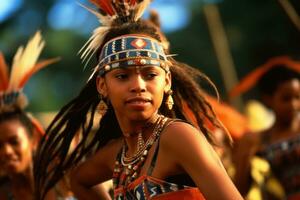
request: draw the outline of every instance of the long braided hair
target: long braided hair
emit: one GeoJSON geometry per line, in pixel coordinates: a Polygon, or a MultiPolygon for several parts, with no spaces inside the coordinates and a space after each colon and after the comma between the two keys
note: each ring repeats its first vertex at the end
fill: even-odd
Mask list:
{"type": "MultiPolygon", "coordinates": [[[[36,194],[36,199],[43,199],[48,190],[54,186],[70,168],[77,165],[84,157],[106,145],[110,140],[122,137],[122,133],[117,120],[112,106],[108,104],[108,110],[101,118],[100,122],[94,123],[94,119],[97,113],[96,110],[100,100],[96,87],[96,79],[99,73],[94,73],[78,95],[61,109],[47,129],[46,134],[39,146],[34,167],[36,194]],[[90,133],[95,125],[99,125],[94,134],[90,133]],[[75,147],[71,148],[73,141],[77,140],[75,147]]],[[[210,141],[210,134],[205,122],[208,121],[215,126],[221,128],[223,127],[216,117],[211,106],[205,99],[202,91],[197,81],[198,77],[208,78],[196,69],[170,58],[171,65],[170,69],[172,77],[172,86],[174,102],[174,106],[172,111],[168,110],[165,104],[165,99],[164,99],[159,111],[163,116],[180,118],[184,120],[191,121],[187,115],[183,112],[183,103],[185,102],[196,118],[196,125],[210,141]]],[[[161,41],[158,30],[142,19],[135,23],[124,23],[121,25],[113,26],[106,35],[99,47],[97,52],[100,52],[104,43],[111,39],[122,35],[135,33],[140,34],[147,35],[161,41]]]]}

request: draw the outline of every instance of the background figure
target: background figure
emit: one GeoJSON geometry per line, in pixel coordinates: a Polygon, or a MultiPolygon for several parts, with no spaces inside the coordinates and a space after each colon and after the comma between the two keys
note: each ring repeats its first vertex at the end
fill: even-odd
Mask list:
{"type": "Polygon", "coordinates": [[[72,178],[71,182],[73,190],[80,199],[97,199],[97,195],[91,190],[94,185],[114,178],[114,199],[149,199],[153,197],[160,199],[219,199],[242,199],[234,186],[213,149],[208,141],[212,141],[209,130],[206,126],[206,121],[221,129],[223,128],[216,117],[210,105],[206,100],[197,82],[198,77],[206,77],[195,69],[174,60],[170,55],[166,55],[166,50],[158,28],[140,19],[150,1],[93,1],[101,12],[90,10],[101,19],[102,25],[95,30],[93,35],[83,50],[83,58],[87,58],[96,52],[98,64],[87,83],[79,95],[65,106],[61,110],[49,126],[39,148],[36,162],[35,179],[37,183],[37,198],[41,199],[45,194],[62,176],[68,169],[73,168],[72,178]],[[102,114],[99,128],[93,136],[89,134],[93,127],[94,117],[97,110],[102,114]],[[183,110],[184,102],[196,118],[196,124],[191,121],[183,110]],[[79,133],[79,141],[74,150],[70,152],[70,144],[79,133]],[[96,146],[97,152],[78,166],[74,167],[87,155],[94,151],[96,146]],[[54,158],[57,162],[51,163],[54,158]]]}
{"type": "Polygon", "coordinates": [[[289,57],[274,57],[244,78],[238,86],[232,90],[232,96],[246,91],[257,84],[261,92],[261,97],[264,103],[274,112],[275,120],[271,127],[259,133],[246,134],[239,143],[239,147],[236,153],[236,163],[237,173],[235,178],[237,186],[243,194],[247,193],[251,184],[250,171],[252,175],[258,175],[252,171],[250,163],[252,157],[256,155],[256,163],[260,165],[261,171],[267,177],[261,177],[259,181],[260,186],[263,190],[262,197],[264,199],[278,198],[279,199],[300,199],[300,150],[300,63],[289,58],[289,57]],[[267,179],[273,173],[284,189],[282,192],[276,182],[268,183],[262,179],[267,179]],[[268,171],[269,165],[272,171],[268,171]],[[279,188],[276,190],[273,188],[279,188]]]}
{"type": "MultiPolygon", "coordinates": [[[[8,67],[1,52],[0,53],[0,170],[3,174],[0,189],[0,199],[23,199],[33,199],[34,184],[33,179],[33,161],[32,159],[38,143],[44,132],[42,127],[37,120],[24,110],[27,104],[27,100],[23,92],[23,88],[31,76],[40,69],[56,61],[58,59],[50,59],[36,64],[38,58],[44,46],[44,42],[41,37],[41,33],[37,32],[34,37],[30,40],[25,48],[20,47],[15,55],[11,70],[10,77],[8,67]]],[[[55,199],[51,191],[47,197],[49,199],[55,199]]]]}

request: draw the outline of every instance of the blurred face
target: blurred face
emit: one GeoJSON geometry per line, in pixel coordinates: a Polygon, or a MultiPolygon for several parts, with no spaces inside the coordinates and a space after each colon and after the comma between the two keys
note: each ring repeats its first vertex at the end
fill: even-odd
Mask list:
{"type": "Polygon", "coordinates": [[[153,114],[157,112],[162,102],[163,97],[164,93],[170,89],[170,74],[165,72],[162,68],[153,66],[145,66],[141,67],[136,67],[118,68],[111,71],[106,74],[104,78],[98,78],[98,89],[101,94],[108,97],[113,107],[118,118],[122,117],[126,117],[130,120],[145,120],[150,118],[153,114]]]}
{"type": "Polygon", "coordinates": [[[288,81],[287,81],[280,85],[275,92],[272,97],[271,102],[271,106],[274,111],[276,115],[277,120],[281,120],[282,122],[286,123],[290,122],[297,117],[299,117],[300,111],[300,81],[297,79],[293,79],[288,81]]]}
{"type": "Polygon", "coordinates": [[[11,119],[13,120],[8,120],[0,123],[0,164],[1,170],[3,170],[6,174],[11,175],[24,172],[31,165],[32,159],[32,149],[31,140],[29,139],[27,131],[19,121],[15,119],[11,119]]]}

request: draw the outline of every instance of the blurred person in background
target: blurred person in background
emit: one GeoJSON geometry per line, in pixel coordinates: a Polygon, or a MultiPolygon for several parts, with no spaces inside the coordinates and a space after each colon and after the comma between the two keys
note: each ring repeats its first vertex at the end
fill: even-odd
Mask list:
{"type": "Polygon", "coordinates": [[[264,199],[286,199],[291,200],[296,199],[300,199],[300,62],[293,60],[285,55],[281,57],[275,57],[269,60],[263,65],[259,67],[243,79],[231,92],[231,97],[242,93],[257,85],[261,93],[261,99],[266,106],[273,111],[275,118],[272,126],[258,133],[253,133],[245,134],[239,142],[235,155],[236,171],[235,182],[241,193],[251,199],[251,185],[256,187],[252,191],[260,192],[259,198],[264,199]]]}
{"type": "MultiPolygon", "coordinates": [[[[37,32],[34,37],[30,40],[25,48],[21,47],[18,50],[14,58],[10,75],[9,77],[9,69],[5,61],[3,54],[0,51],[0,171],[2,172],[2,176],[0,188],[0,200],[9,200],[13,199],[20,200],[29,200],[33,199],[34,186],[33,175],[33,159],[38,143],[44,132],[43,128],[39,122],[29,113],[24,110],[27,105],[27,99],[23,91],[25,85],[32,75],[42,68],[56,61],[58,59],[51,59],[36,63],[39,56],[45,44],[41,36],[40,32],[37,32]]],[[[48,194],[46,199],[58,199],[54,191],[50,191],[48,194]]]]}

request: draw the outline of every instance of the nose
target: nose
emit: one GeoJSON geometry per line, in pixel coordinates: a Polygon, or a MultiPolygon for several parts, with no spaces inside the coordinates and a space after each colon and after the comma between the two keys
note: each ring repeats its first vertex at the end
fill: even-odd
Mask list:
{"type": "Polygon", "coordinates": [[[130,91],[133,92],[138,93],[145,92],[146,90],[146,82],[141,75],[142,74],[137,74],[132,77],[130,91]]]}

